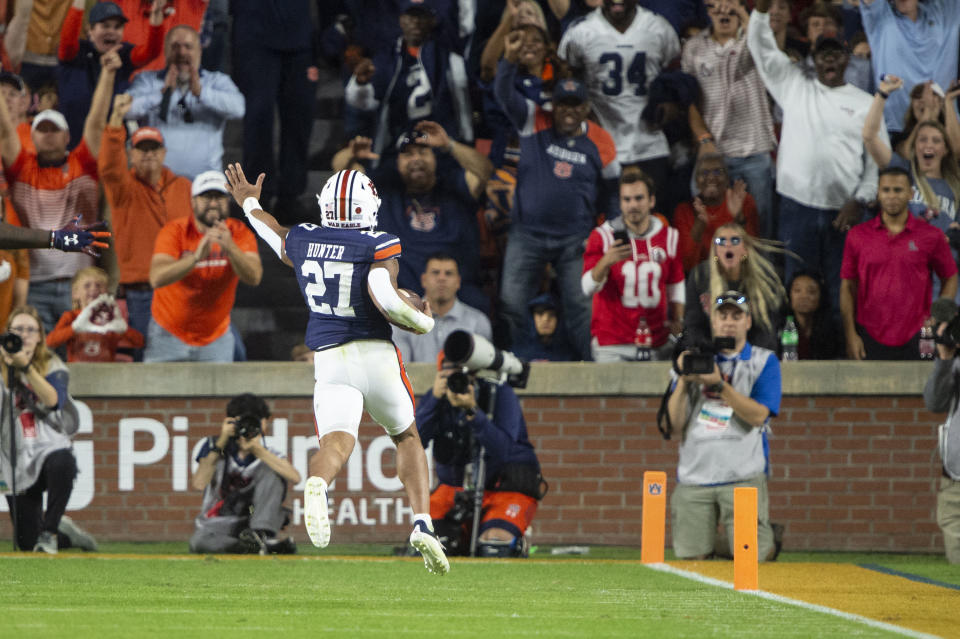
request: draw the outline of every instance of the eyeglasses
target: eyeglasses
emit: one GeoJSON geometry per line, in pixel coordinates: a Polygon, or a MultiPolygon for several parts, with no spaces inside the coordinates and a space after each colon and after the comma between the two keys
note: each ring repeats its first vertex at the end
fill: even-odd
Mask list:
{"type": "Polygon", "coordinates": [[[40,333],[40,329],[37,327],[28,326],[24,327],[10,327],[8,332],[14,333],[20,336],[34,335],[38,335],[40,333]]]}
{"type": "Polygon", "coordinates": [[[724,237],[718,237],[714,238],[714,243],[718,246],[724,246],[728,244],[728,243],[732,246],[737,246],[741,244],[742,238],[739,236],[733,236],[728,238],[724,237]]]}

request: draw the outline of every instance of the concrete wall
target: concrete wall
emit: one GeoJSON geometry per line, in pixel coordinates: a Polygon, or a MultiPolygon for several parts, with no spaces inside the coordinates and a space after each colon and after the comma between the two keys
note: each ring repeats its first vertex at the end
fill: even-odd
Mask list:
{"type": "MultiPolygon", "coordinates": [[[[935,451],[938,416],[925,412],[920,395],[930,365],[921,362],[876,364],[797,362],[784,366],[784,399],[781,414],[772,424],[771,519],[786,525],[786,549],[872,550],[940,552],[942,543],[935,521],[934,483],[941,470],[935,451]]],[[[274,446],[284,449],[302,472],[315,439],[311,404],[312,372],[308,364],[249,363],[232,365],[72,365],[71,391],[90,408],[89,419],[75,443],[82,470],[72,502],[72,516],[103,540],[187,540],[200,499],[189,487],[191,453],[201,437],[218,433],[227,397],[248,390],[268,397],[274,413],[274,446]]],[[[655,427],[655,414],[667,379],[666,364],[597,364],[534,364],[529,386],[521,395],[530,434],[551,488],[534,522],[534,543],[640,545],[641,479],[644,470],[665,470],[671,483],[675,475],[677,441],[664,442],[655,427]]],[[[402,542],[408,529],[409,509],[397,482],[389,442],[375,423],[364,421],[359,449],[330,492],[336,519],[333,542],[402,542]]],[[[412,365],[409,370],[418,394],[428,389],[433,378],[430,365],[412,365]]],[[[294,534],[298,542],[308,543],[300,521],[300,489],[292,490],[289,501],[295,512],[294,534]]],[[[9,537],[9,520],[3,517],[0,535],[9,537]]]]}

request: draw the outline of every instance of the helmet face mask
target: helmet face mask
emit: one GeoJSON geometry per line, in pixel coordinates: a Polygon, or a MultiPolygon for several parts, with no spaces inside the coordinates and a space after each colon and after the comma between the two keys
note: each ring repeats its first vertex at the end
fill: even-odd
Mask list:
{"type": "Polygon", "coordinates": [[[321,225],[330,228],[375,230],[377,222],[377,213],[381,202],[373,183],[363,172],[352,170],[342,170],[329,178],[317,198],[318,204],[321,210],[321,225]]]}

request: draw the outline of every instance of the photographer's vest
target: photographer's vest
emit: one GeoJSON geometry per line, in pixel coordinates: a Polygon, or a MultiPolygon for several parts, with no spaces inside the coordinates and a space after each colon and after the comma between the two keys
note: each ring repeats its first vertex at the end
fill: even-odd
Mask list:
{"type": "MultiPolygon", "coordinates": [[[[768,449],[766,440],[769,418],[761,428],[754,427],[742,420],[719,395],[707,392],[699,385],[687,385],[687,396],[689,412],[679,451],[678,480],[681,484],[702,485],[723,484],[745,480],[768,472],[768,449]]],[[[771,350],[747,344],[738,356],[728,359],[719,354],[716,359],[725,380],[740,394],[751,398],[756,383],[763,376],[776,376],[775,401],[761,402],[771,408],[771,416],[778,412],[780,399],[779,363],[771,350]],[[765,369],[771,357],[776,368],[765,369]]]]}

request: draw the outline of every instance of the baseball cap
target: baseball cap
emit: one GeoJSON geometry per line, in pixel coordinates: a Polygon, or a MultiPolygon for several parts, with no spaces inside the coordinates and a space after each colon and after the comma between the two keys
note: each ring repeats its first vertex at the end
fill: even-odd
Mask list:
{"type": "Polygon", "coordinates": [[[575,100],[581,103],[587,101],[588,97],[586,87],[578,80],[571,78],[559,80],[553,90],[553,102],[560,102],[566,100],[575,100]]]}
{"type": "Polygon", "coordinates": [[[50,121],[63,131],[69,131],[69,127],[64,115],[54,109],[48,109],[42,111],[35,116],[31,125],[31,131],[35,131],[41,122],[50,121]]]}
{"type": "Polygon", "coordinates": [[[411,12],[416,13],[426,13],[434,16],[436,12],[426,0],[403,0],[400,4],[400,14],[411,12]]]}
{"type": "Polygon", "coordinates": [[[0,84],[6,84],[12,86],[22,92],[25,88],[24,82],[20,76],[8,71],[0,71],[0,84]]]}
{"type": "Polygon", "coordinates": [[[164,139],[162,133],[155,127],[144,126],[137,129],[131,137],[131,145],[135,147],[142,142],[147,141],[152,141],[157,143],[161,146],[164,146],[164,139]]]}
{"type": "Polygon", "coordinates": [[[129,21],[120,7],[115,2],[106,1],[95,4],[90,10],[88,16],[88,22],[92,25],[114,17],[125,23],[129,21]]]}
{"type": "Polygon", "coordinates": [[[212,171],[206,171],[196,176],[192,184],[191,195],[195,197],[209,191],[216,191],[227,194],[225,175],[220,171],[210,170],[212,171]]]}
{"type": "Polygon", "coordinates": [[[840,50],[846,52],[847,48],[846,44],[840,39],[834,36],[828,35],[821,35],[816,40],[812,51],[815,53],[825,49],[831,49],[840,50]]]}
{"type": "Polygon", "coordinates": [[[741,310],[746,313],[750,313],[748,300],[745,294],[735,290],[729,290],[716,298],[713,308],[718,309],[724,306],[733,306],[741,310]]]}
{"type": "Polygon", "coordinates": [[[396,144],[396,148],[397,152],[403,152],[407,146],[414,144],[424,146],[430,146],[426,144],[426,135],[423,133],[414,129],[412,129],[401,134],[398,138],[396,144]]]}
{"type": "Polygon", "coordinates": [[[559,306],[555,297],[549,293],[544,293],[533,298],[528,304],[529,310],[533,313],[549,310],[558,311],[559,306]]]}

